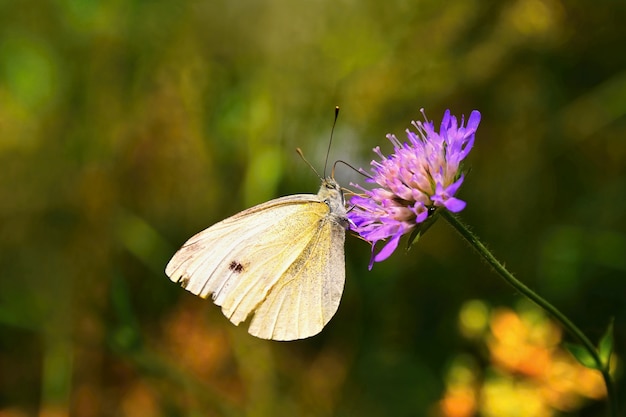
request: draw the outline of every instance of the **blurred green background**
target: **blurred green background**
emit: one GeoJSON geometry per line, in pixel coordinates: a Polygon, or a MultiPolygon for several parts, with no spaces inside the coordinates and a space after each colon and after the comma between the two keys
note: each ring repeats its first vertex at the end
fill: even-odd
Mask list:
{"type": "MultiPolygon", "coordinates": [[[[614,315],[618,356],[626,357],[626,17],[626,2],[569,0],[451,1],[421,0],[209,1],[0,0],[0,269],[0,416],[432,416],[444,391],[446,372],[454,355],[469,351],[488,360],[459,334],[458,313],[466,301],[479,298],[493,305],[514,305],[520,297],[502,282],[442,220],[408,253],[401,250],[368,273],[369,246],[352,236],[346,242],[346,286],[339,312],[319,336],[287,344],[257,340],[228,322],[211,302],[195,297],[170,282],[162,270],[173,253],[190,235],[239,210],[280,195],[317,191],[320,182],[294,151],[298,146],[321,172],[336,104],[341,108],[330,157],[367,168],[377,144],[388,153],[387,132],[401,136],[422,107],[437,126],[446,108],[458,116],[480,109],[483,117],[466,167],[470,170],[459,196],[469,203],[461,216],[518,277],[554,303],[596,341],[614,315]]],[[[604,416],[604,404],[598,401],[566,415],[604,416]]],[[[344,185],[361,179],[342,165],[334,175],[344,185]]]]}

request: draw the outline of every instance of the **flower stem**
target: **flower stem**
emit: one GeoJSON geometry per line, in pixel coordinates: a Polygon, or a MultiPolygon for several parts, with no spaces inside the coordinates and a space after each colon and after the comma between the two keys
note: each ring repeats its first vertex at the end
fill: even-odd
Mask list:
{"type": "Polygon", "coordinates": [[[595,347],[581,330],[574,324],[562,313],[555,307],[513,276],[494,256],[470,230],[454,215],[446,210],[440,210],[442,216],[496,271],[504,280],[519,292],[549,313],[585,348],[593,359],[597,368],[602,374],[607,389],[607,393],[609,408],[609,416],[617,417],[617,400],[614,388],[609,371],[608,366],[604,366],[595,347]]]}

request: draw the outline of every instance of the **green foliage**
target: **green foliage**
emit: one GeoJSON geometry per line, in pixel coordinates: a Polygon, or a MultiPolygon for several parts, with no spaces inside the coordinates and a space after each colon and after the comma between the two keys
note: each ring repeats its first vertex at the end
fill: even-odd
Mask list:
{"type": "Polygon", "coordinates": [[[609,370],[610,368],[610,362],[614,347],[614,329],[613,327],[614,323],[614,319],[612,319],[605,333],[600,340],[598,347],[598,353],[604,369],[609,370]]]}
{"type": "Polygon", "coordinates": [[[577,344],[565,343],[566,347],[573,356],[583,365],[589,368],[600,371],[609,370],[611,357],[613,353],[614,336],[613,335],[614,331],[613,326],[614,320],[612,319],[606,331],[600,340],[596,352],[600,361],[599,364],[596,360],[586,348],[577,344]]]}
{"type": "Polygon", "coordinates": [[[571,343],[565,343],[564,345],[573,356],[583,365],[587,367],[592,369],[601,370],[601,368],[593,357],[587,349],[580,345],[575,344],[571,343]]]}

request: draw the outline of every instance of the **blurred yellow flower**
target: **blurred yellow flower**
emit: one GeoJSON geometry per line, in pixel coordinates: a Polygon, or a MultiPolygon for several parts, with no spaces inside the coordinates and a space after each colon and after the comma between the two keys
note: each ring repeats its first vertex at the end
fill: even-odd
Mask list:
{"type": "Polygon", "coordinates": [[[551,417],[553,413],[549,406],[543,400],[541,394],[541,388],[530,380],[518,379],[508,375],[497,375],[486,380],[483,385],[480,397],[480,414],[485,417],[501,417],[505,416],[534,417],[551,417]]]}

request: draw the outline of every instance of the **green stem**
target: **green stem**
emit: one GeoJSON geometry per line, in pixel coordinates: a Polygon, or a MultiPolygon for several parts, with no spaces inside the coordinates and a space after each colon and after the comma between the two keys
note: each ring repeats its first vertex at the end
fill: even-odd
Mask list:
{"type": "Polygon", "coordinates": [[[609,406],[609,415],[613,417],[617,417],[617,400],[615,392],[608,368],[604,366],[595,347],[580,329],[555,307],[513,276],[493,255],[469,229],[454,215],[446,210],[440,210],[440,213],[446,220],[496,271],[504,280],[522,294],[549,313],[586,349],[593,359],[596,364],[597,368],[602,374],[607,390],[607,394],[609,406]]]}

